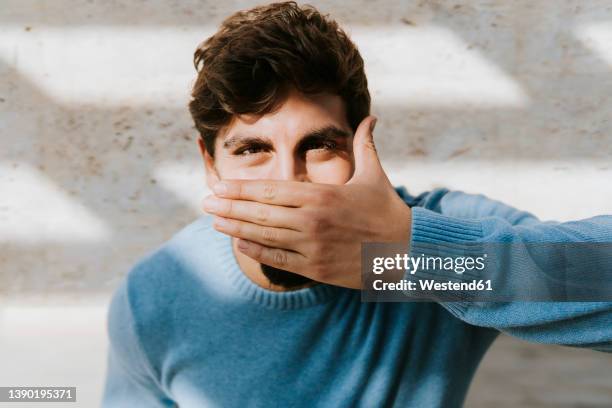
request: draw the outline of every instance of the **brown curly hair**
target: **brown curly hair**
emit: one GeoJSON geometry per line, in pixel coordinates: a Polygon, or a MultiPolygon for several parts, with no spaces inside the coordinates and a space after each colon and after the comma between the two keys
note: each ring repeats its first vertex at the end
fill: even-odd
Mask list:
{"type": "Polygon", "coordinates": [[[311,6],[301,6],[291,1],[271,4],[236,13],[225,19],[216,33],[199,45],[194,55],[194,65],[197,72],[197,78],[193,87],[189,109],[198,131],[209,153],[214,157],[214,142],[218,131],[230,123],[233,115],[248,114],[262,115],[274,111],[284,100],[292,87],[305,95],[326,92],[340,96],[345,104],[348,122],[354,132],[360,122],[370,113],[370,100],[363,60],[355,45],[337,23],[311,6]]]}

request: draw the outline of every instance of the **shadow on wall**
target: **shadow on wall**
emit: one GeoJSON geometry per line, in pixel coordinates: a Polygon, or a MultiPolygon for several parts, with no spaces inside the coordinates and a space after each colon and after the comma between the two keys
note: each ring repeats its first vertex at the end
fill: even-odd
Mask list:
{"type": "MultiPolygon", "coordinates": [[[[195,144],[196,135],[186,108],[187,94],[181,103],[120,104],[68,103],[56,100],[21,73],[17,55],[10,61],[6,52],[0,58],[0,112],[2,116],[0,162],[5,174],[0,181],[21,196],[0,207],[0,221],[31,222],[23,235],[0,229],[0,290],[7,293],[108,292],[136,258],[155,247],[198,214],[197,207],[183,198],[191,193],[196,203],[204,196],[203,177],[195,144]],[[194,184],[172,188],[173,180],[159,180],[159,164],[176,163],[194,184]],[[53,209],[62,207],[62,202],[76,202],[70,229],[54,220],[53,209]],[[15,212],[22,208],[37,209],[36,213],[15,220],[15,212]],[[31,179],[48,187],[16,186],[19,180],[31,179]],[[65,233],[74,227],[76,234],[65,233]]],[[[612,21],[612,9],[605,1],[591,2],[591,9],[579,1],[551,2],[481,2],[415,1],[381,3],[374,14],[369,7],[324,4],[321,8],[346,25],[373,29],[392,26],[407,32],[431,25],[451,31],[465,46],[465,53],[475,53],[517,84],[527,96],[524,106],[445,105],[443,100],[427,106],[397,99],[392,102],[372,89],[374,110],[381,117],[379,149],[385,163],[400,166],[407,160],[442,163],[453,160],[478,161],[515,160],[596,160],[612,163],[612,125],[609,119],[612,66],[576,36],[576,26],[612,21]]],[[[182,2],[178,5],[122,3],[110,7],[101,2],[50,1],[5,1],[0,25],[22,26],[25,32],[47,27],[109,26],[116,27],[184,27],[218,23],[231,12],[255,4],[251,2],[182,2]]],[[[397,44],[398,60],[404,50],[401,42],[397,44]]],[[[375,49],[364,58],[376,60],[375,49]]],[[[183,63],[192,66],[188,57],[183,63]]]]}

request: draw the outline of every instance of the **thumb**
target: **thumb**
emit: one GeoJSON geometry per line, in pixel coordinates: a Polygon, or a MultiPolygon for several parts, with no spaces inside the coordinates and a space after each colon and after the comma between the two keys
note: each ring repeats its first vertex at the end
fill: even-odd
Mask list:
{"type": "Polygon", "coordinates": [[[355,166],[354,172],[352,177],[348,183],[373,181],[380,182],[381,175],[386,177],[378,156],[374,142],[373,135],[373,131],[376,124],[377,118],[371,115],[362,120],[355,133],[353,140],[353,150],[355,166]]]}

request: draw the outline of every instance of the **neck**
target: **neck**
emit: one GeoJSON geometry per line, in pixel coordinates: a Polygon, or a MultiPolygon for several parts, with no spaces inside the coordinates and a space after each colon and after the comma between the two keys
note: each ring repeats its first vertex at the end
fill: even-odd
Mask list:
{"type": "Polygon", "coordinates": [[[315,282],[311,282],[299,287],[288,289],[281,286],[272,284],[269,280],[263,273],[260,266],[260,263],[242,253],[237,247],[237,240],[232,237],[232,250],[239,266],[242,272],[253,282],[259,286],[268,290],[280,292],[291,291],[312,286],[316,284],[315,282]]]}

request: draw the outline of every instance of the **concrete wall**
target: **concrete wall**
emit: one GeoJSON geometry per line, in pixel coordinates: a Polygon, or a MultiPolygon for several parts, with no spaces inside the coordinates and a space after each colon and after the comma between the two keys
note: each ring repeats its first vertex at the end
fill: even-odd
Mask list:
{"type": "MultiPolygon", "coordinates": [[[[199,214],[199,202],[206,194],[192,125],[186,107],[194,71],[190,60],[196,45],[212,33],[227,13],[256,4],[248,1],[67,1],[3,0],[0,10],[0,321],[0,385],[51,384],[79,385],[82,406],[95,406],[103,379],[105,347],[104,312],[111,292],[133,262],[199,214]]],[[[376,133],[381,158],[394,183],[406,185],[414,193],[439,186],[487,194],[547,219],[570,220],[612,211],[612,0],[575,1],[378,1],[311,2],[336,17],[353,36],[366,61],[375,112],[379,117],[376,133]]],[[[498,398],[509,405],[548,406],[612,402],[612,358],[603,354],[527,345],[505,338],[490,352],[470,395],[470,406],[486,406],[498,398]]]]}

